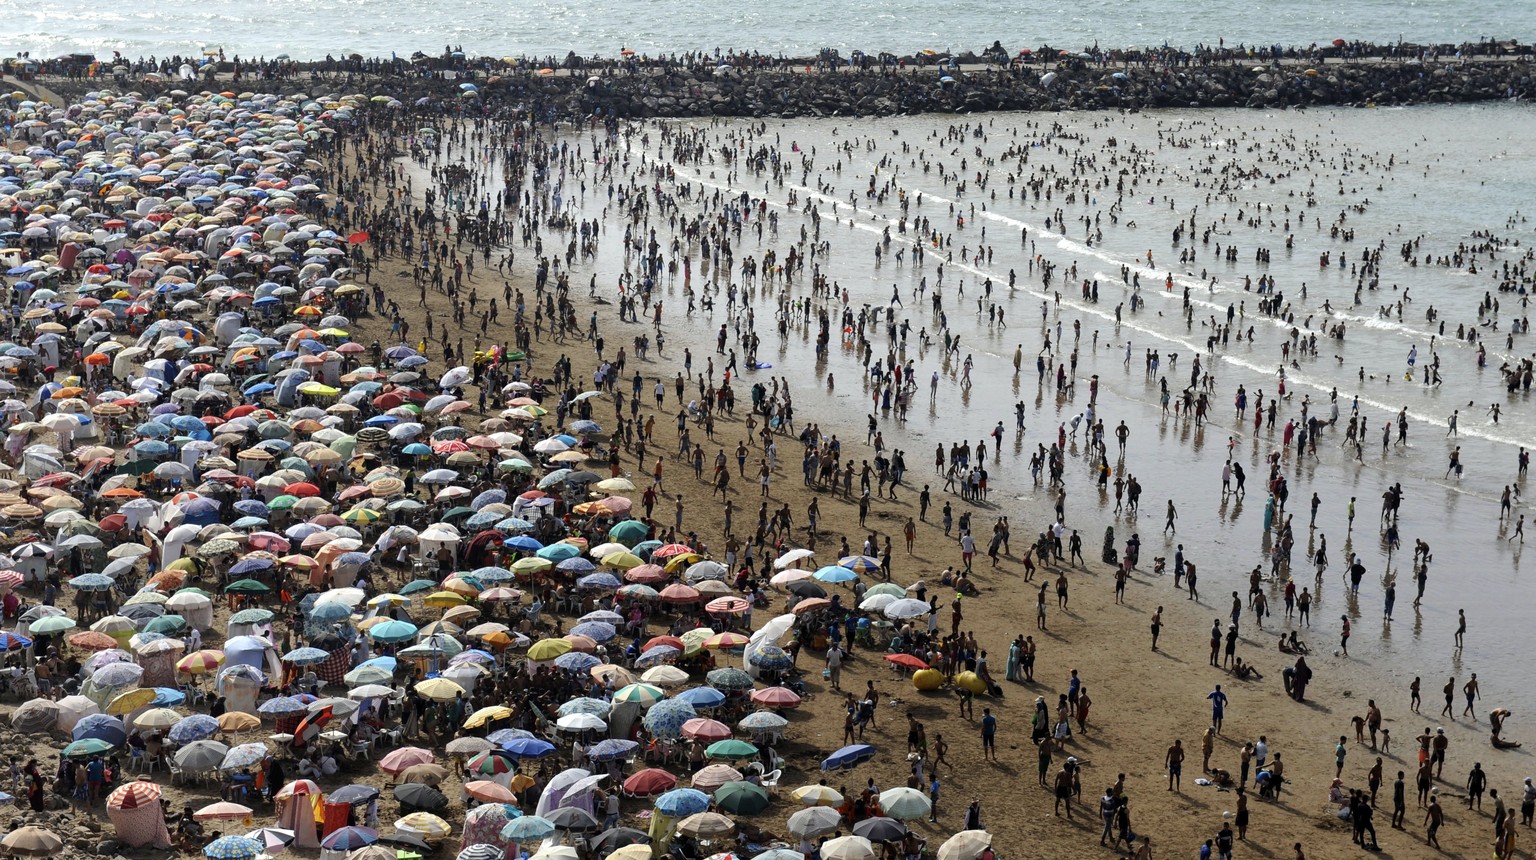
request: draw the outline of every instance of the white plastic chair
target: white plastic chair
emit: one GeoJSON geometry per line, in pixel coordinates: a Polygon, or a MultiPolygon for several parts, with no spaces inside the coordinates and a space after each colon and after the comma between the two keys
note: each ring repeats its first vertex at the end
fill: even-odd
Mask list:
{"type": "Polygon", "coordinates": [[[782,769],[776,769],[762,775],[761,784],[770,794],[775,793],[782,775],[782,769]]]}

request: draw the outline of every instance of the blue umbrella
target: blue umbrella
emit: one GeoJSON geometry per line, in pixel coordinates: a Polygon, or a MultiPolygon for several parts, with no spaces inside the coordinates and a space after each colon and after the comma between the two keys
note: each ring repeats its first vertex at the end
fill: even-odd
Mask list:
{"type": "Polygon", "coordinates": [[[471,502],[469,506],[475,511],[479,511],[488,505],[493,504],[502,503],[506,501],[507,495],[506,491],[501,489],[493,489],[480,492],[471,502]]]}
{"type": "Polygon", "coordinates": [[[571,629],[571,633],[588,637],[599,643],[607,642],[615,637],[616,629],[612,623],[598,621],[582,622],[571,629]]]}
{"type": "Polygon", "coordinates": [[[0,649],[6,650],[10,650],[18,648],[24,648],[32,644],[32,639],[13,632],[0,632],[0,649]]]}
{"type": "Polygon", "coordinates": [[[872,758],[875,753],[875,747],[865,744],[854,744],[839,749],[821,762],[821,770],[831,770],[851,768],[862,762],[872,758]]]}
{"type": "Polygon", "coordinates": [[[823,567],[814,572],[813,577],[817,580],[825,582],[838,583],[851,581],[857,578],[857,574],[851,570],[837,565],[823,567]]]}
{"type": "Polygon", "coordinates": [[[413,638],[418,634],[417,626],[408,622],[392,619],[375,625],[368,630],[369,636],[376,641],[388,643],[404,642],[413,638]]]}
{"type": "Polygon", "coordinates": [[[725,701],[726,695],[722,692],[711,687],[697,687],[684,690],[676,695],[675,699],[686,702],[697,708],[706,708],[717,707],[725,701]]]}
{"type": "Polygon", "coordinates": [[[555,562],[562,561],[580,554],[579,548],[571,544],[563,543],[557,543],[548,545],[537,551],[536,556],[555,562]]]}
{"type": "Polygon", "coordinates": [[[322,604],[317,604],[308,613],[312,620],[320,622],[334,621],[349,617],[352,609],[345,605],[334,601],[322,604]]]}
{"type": "MultiPolygon", "coordinates": [[[[323,662],[332,656],[327,652],[318,648],[308,647],[301,647],[283,655],[282,660],[297,665],[305,665],[323,662]]],[[[321,609],[332,604],[324,604],[321,609]]]]}
{"type": "Polygon", "coordinates": [[[487,740],[496,745],[504,747],[515,740],[528,739],[535,739],[533,734],[526,729],[504,728],[495,731],[486,736],[487,740]]]}
{"type": "Polygon", "coordinates": [[[274,563],[271,559],[258,557],[243,559],[232,566],[228,572],[234,577],[244,577],[249,574],[264,571],[273,567],[274,563]]]}
{"type": "Polygon", "coordinates": [[[502,839],[518,843],[533,842],[547,838],[555,832],[555,827],[553,823],[539,816],[525,816],[513,820],[503,827],[499,834],[502,839]]]}
{"type": "Polygon", "coordinates": [[[156,707],[168,707],[180,704],[184,702],[186,698],[186,694],[179,690],[171,688],[155,687],[156,695],[154,700],[151,704],[156,707]]]}
{"type": "Polygon", "coordinates": [[[81,719],[72,729],[72,740],[99,739],[118,747],[126,742],[127,733],[120,718],[102,714],[94,714],[81,719]]]}
{"type": "Polygon", "coordinates": [[[505,568],[489,566],[476,569],[471,575],[476,579],[482,582],[491,583],[510,581],[515,578],[513,572],[505,568]]]}
{"type": "Polygon", "coordinates": [[[370,828],[358,826],[348,826],[337,830],[328,835],[321,843],[323,848],[331,850],[348,851],[364,847],[378,841],[379,835],[377,831],[370,828]]]}
{"type": "Polygon", "coordinates": [[[555,658],[554,664],[558,667],[573,672],[584,672],[595,666],[600,665],[602,661],[593,655],[582,652],[572,651],[555,658]]]}
{"type": "Polygon", "coordinates": [[[524,535],[518,535],[504,540],[504,545],[514,549],[529,552],[537,552],[543,548],[543,544],[531,537],[524,535]]]}
{"type": "Polygon", "coordinates": [[[761,669],[766,669],[772,671],[783,671],[793,667],[793,658],[783,649],[770,643],[764,642],[754,647],[749,655],[751,661],[761,669]]]}
{"type": "Polygon", "coordinates": [[[171,727],[166,736],[168,740],[178,744],[185,744],[211,737],[219,731],[220,727],[217,719],[207,714],[195,714],[183,718],[171,727]]]}
{"type": "Polygon", "coordinates": [[[587,589],[612,591],[622,586],[622,582],[611,573],[599,572],[582,576],[577,582],[578,588],[587,589]]]}
{"type": "Polygon", "coordinates": [[[236,501],[232,506],[234,510],[245,515],[254,517],[267,518],[271,515],[267,505],[262,501],[254,499],[236,501]]]}
{"type": "Polygon", "coordinates": [[[556,568],[567,573],[578,574],[585,574],[595,570],[597,566],[587,559],[578,556],[563,560],[556,565],[556,568]]]}
{"type": "Polygon", "coordinates": [[[588,748],[587,753],[589,759],[593,761],[614,761],[624,759],[640,746],[634,741],[623,739],[606,739],[588,748]]]}
{"type": "Polygon", "coordinates": [[[278,716],[302,713],[307,712],[307,705],[292,697],[286,696],[280,696],[263,703],[258,708],[259,713],[269,716],[278,716]]]}
{"type": "Polygon", "coordinates": [[[643,669],[675,661],[682,654],[681,650],[673,646],[667,645],[658,645],[644,651],[636,661],[635,666],[643,669]]]}
{"type": "Polygon", "coordinates": [[[667,792],[657,797],[654,805],[657,812],[670,818],[679,818],[704,812],[710,807],[711,799],[708,794],[693,788],[678,788],[667,792]]]}
{"type": "Polygon", "coordinates": [[[676,739],[681,737],[682,724],[698,716],[695,708],[687,702],[677,699],[666,699],[652,706],[647,712],[643,720],[643,725],[654,737],[666,739],[676,739]]]}
{"type": "Polygon", "coordinates": [[[509,517],[498,522],[495,527],[497,530],[505,532],[514,531],[530,530],[534,528],[534,524],[521,518],[515,517],[509,517]]]}
{"type": "Polygon", "coordinates": [[[76,589],[84,591],[104,591],[112,589],[117,583],[113,578],[100,573],[87,573],[73,578],[68,581],[68,585],[76,589]]]}
{"type": "Polygon", "coordinates": [[[533,737],[517,738],[503,744],[500,748],[516,757],[521,758],[540,758],[552,754],[556,748],[549,742],[533,737]]]}
{"type": "Polygon", "coordinates": [[[204,856],[212,860],[251,860],[264,850],[264,846],[256,840],[245,836],[233,835],[226,835],[214,840],[203,849],[204,856]]]}

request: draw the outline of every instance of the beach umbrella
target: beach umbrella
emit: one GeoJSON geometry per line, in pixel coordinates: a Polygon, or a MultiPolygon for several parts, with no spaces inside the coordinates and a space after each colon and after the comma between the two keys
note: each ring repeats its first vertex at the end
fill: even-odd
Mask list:
{"type": "Polygon", "coordinates": [[[263,844],[249,837],[237,835],[226,835],[214,840],[206,845],[203,850],[204,855],[211,860],[253,860],[264,848],[263,844]]]}
{"type": "Polygon", "coordinates": [[[759,785],[743,781],[732,781],[720,786],[713,794],[717,807],[733,814],[750,815],[760,812],[770,804],[770,798],[766,789],[759,785]]]}
{"type": "Polygon", "coordinates": [[[739,721],[737,725],[746,731],[759,733],[779,731],[788,726],[789,721],[783,717],[770,711],[756,711],[739,721]]]}
{"type": "Polygon", "coordinates": [[[695,709],[686,702],[674,699],[669,699],[658,703],[650,708],[643,719],[643,725],[654,737],[670,739],[681,738],[683,724],[697,716],[695,709]]]}
{"type": "Polygon", "coordinates": [[[123,784],[108,795],[106,806],[110,809],[132,810],[140,808],[152,803],[157,803],[163,794],[160,786],[151,782],[137,781],[123,784]]]}
{"type": "Polygon", "coordinates": [[[167,739],[176,744],[188,744],[192,742],[209,738],[220,731],[220,726],[217,718],[204,714],[195,714],[183,718],[167,732],[167,739]]]}
{"type": "Polygon", "coordinates": [[[803,786],[793,791],[790,796],[798,802],[807,807],[818,806],[835,808],[843,802],[844,798],[841,793],[826,785],[817,784],[803,786]]]}
{"type": "MultiPolygon", "coordinates": [[[[541,758],[552,754],[555,750],[554,745],[544,740],[533,737],[512,739],[502,744],[501,750],[517,758],[541,758]]],[[[502,759],[502,756],[491,756],[497,759],[502,759]]],[[[470,766],[474,768],[473,759],[470,766]]],[[[480,772],[494,772],[492,771],[476,771],[480,772]]]]}
{"type": "Polygon", "coordinates": [[[722,668],[710,671],[706,676],[709,685],[720,690],[751,690],[755,684],[752,679],[744,670],[733,668],[722,668]]]}
{"type": "Polygon", "coordinates": [[[726,816],[717,813],[707,812],[701,812],[689,816],[678,822],[677,827],[677,832],[696,838],[709,839],[720,837],[733,833],[735,829],[735,822],[726,816]]]}
{"type": "Polygon", "coordinates": [[[918,820],[930,815],[932,807],[929,798],[917,789],[901,786],[881,792],[879,796],[879,807],[886,817],[898,820],[918,820]]]}
{"type": "Polygon", "coordinates": [[[855,823],[852,828],[854,835],[863,837],[873,843],[895,842],[901,839],[907,832],[907,828],[899,822],[888,817],[871,817],[855,823]]]}
{"type": "Polygon", "coordinates": [[[217,770],[230,750],[225,744],[209,740],[198,740],[184,746],[176,752],[173,758],[177,765],[185,770],[193,772],[207,772],[217,770]]]}
{"type": "Polygon", "coordinates": [[[689,678],[687,672],[670,665],[659,665],[646,670],[641,677],[642,682],[665,688],[673,687],[687,682],[689,678]]]}
{"type": "Polygon", "coordinates": [[[425,812],[414,812],[394,822],[394,826],[396,830],[426,839],[440,839],[452,834],[452,828],[445,820],[433,814],[425,812]]]}
{"type": "Polygon", "coordinates": [[[646,768],[631,775],[624,781],[622,787],[625,792],[633,796],[641,797],[659,795],[670,791],[676,787],[677,777],[666,770],[655,768],[646,768]]]}
{"type": "Polygon", "coordinates": [[[224,801],[214,803],[198,809],[194,814],[194,819],[200,821],[231,819],[242,819],[252,816],[253,809],[236,803],[224,801]]]}
{"type": "Polygon", "coordinates": [[[525,815],[510,821],[500,832],[501,838],[508,841],[522,843],[538,841],[552,836],[556,829],[553,823],[542,817],[525,815]]]}
{"type": "MultiPolygon", "coordinates": [[[[11,726],[17,731],[24,734],[32,734],[51,731],[58,721],[60,709],[57,703],[47,699],[36,698],[27,701],[18,706],[11,716],[11,726]]],[[[179,719],[181,715],[171,711],[175,719],[179,719]]]]}
{"type": "Polygon", "coordinates": [[[897,620],[902,620],[926,616],[932,612],[931,605],[921,600],[913,598],[900,598],[886,605],[883,611],[886,617],[897,620]]]}
{"type": "Polygon", "coordinates": [[[850,835],[835,838],[823,843],[821,847],[821,856],[826,860],[875,860],[876,853],[870,840],[861,836],[850,835]]]}
{"type": "Polygon", "coordinates": [[[691,781],[694,788],[705,791],[712,791],[729,782],[741,780],[744,776],[741,772],[727,765],[719,764],[713,764],[700,769],[693,776],[691,781]]]}
{"type": "Polygon", "coordinates": [[[440,791],[431,785],[420,783],[407,783],[393,787],[393,794],[403,809],[407,809],[434,812],[446,809],[449,804],[448,798],[440,791]]]}
{"type": "MultiPolygon", "coordinates": [[[[295,831],[274,827],[260,827],[246,834],[247,837],[253,839],[262,844],[264,853],[271,854],[279,853],[292,844],[296,837],[295,831]]],[[[386,860],[397,860],[392,851],[386,860]]]]}
{"type": "Polygon", "coordinates": [[[51,831],[35,826],[28,825],[12,830],[0,839],[0,848],[4,848],[10,854],[33,857],[42,857],[58,854],[63,848],[64,844],[62,839],[51,831]]]}
{"type": "Polygon", "coordinates": [[[691,788],[678,788],[663,793],[655,800],[655,810],[668,817],[675,818],[684,817],[706,811],[711,804],[711,796],[702,791],[691,788]]]}
{"type": "Polygon", "coordinates": [[[338,829],[327,835],[321,842],[322,849],[346,851],[365,847],[378,841],[378,832],[370,828],[358,826],[347,826],[338,829]]]}
{"type": "Polygon", "coordinates": [[[455,860],[505,860],[505,851],[493,845],[486,843],[479,843],[465,848],[458,853],[455,860]]]}
{"type": "Polygon", "coordinates": [[[646,847],[645,858],[650,858],[649,845],[652,838],[646,833],[635,828],[617,827],[607,830],[588,841],[588,845],[600,856],[613,857],[613,852],[628,846],[646,847]]]}
{"type": "Polygon", "coordinates": [[[64,747],[61,753],[68,758],[75,758],[101,755],[118,748],[118,745],[105,740],[94,738],[88,738],[81,740],[74,741],[64,747]]]}
{"type": "Polygon", "coordinates": [[[821,770],[832,770],[852,768],[858,764],[873,757],[875,750],[872,746],[865,744],[855,744],[840,748],[821,762],[821,770]]]}
{"type": "Polygon", "coordinates": [[[587,749],[587,756],[589,760],[596,762],[616,761],[624,759],[633,754],[639,746],[638,742],[625,739],[610,738],[600,741],[587,749]]]}
{"type": "Polygon", "coordinates": [[[990,845],[993,836],[985,830],[964,830],[956,833],[944,842],[939,848],[937,854],[938,860],[977,860],[990,845]]]}
{"type": "Polygon", "coordinates": [[[793,813],[788,820],[788,829],[791,834],[804,838],[810,838],[839,829],[842,822],[842,815],[835,809],[824,806],[812,806],[793,813]]]}
{"type": "Polygon", "coordinates": [[[254,766],[268,757],[270,754],[264,743],[255,742],[239,745],[229,750],[223,758],[219,766],[219,770],[228,771],[254,766]]]}
{"type": "Polygon", "coordinates": [[[706,750],[706,756],[711,759],[724,760],[741,760],[755,757],[759,751],[757,747],[749,743],[732,738],[718,741],[710,745],[706,750]]]}
{"type": "Polygon", "coordinates": [[[651,684],[639,683],[634,683],[621,688],[614,693],[613,701],[617,703],[634,703],[646,707],[653,705],[665,698],[665,692],[660,688],[651,684]]]}

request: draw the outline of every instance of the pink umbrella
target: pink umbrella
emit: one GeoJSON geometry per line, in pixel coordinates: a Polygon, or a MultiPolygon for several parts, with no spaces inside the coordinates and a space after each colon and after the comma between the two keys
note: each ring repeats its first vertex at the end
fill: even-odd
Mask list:
{"type": "Polygon", "coordinates": [[[731,737],[733,733],[729,727],[714,719],[696,717],[683,723],[681,731],[685,737],[712,742],[726,739],[731,737]]]}
{"type": "Polygon", "coordinates": [[[379,761],[379,769],[392,776],[397,776],[405,770],[419,764],[427,764],[435,762],[435,756],[430,750],[414,747],[402,747],[387,754],[379,761]]]}
{"type": "Polygon", "coordinates": [[[801,697],[789,689],[781,687],[771,687],[753,691],[750,695],[751,700],[755,703],[773,708],[783,709],[796,708],[801,702],[801,697]]]}

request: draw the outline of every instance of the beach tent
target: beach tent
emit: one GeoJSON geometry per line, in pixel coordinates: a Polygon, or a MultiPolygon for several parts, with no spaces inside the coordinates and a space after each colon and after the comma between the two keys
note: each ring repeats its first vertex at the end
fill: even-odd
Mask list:
{"type": "Polygon", "coordinates": [[[151,847],[164,850],[169,849],[172,845],[160,800],[162,792],[159,786],[151,782],[136,781],[124,784],[109,794],[106,803],[107,813],[116,831],[118,841],[128,846],[136,848],[151,847]]]}

